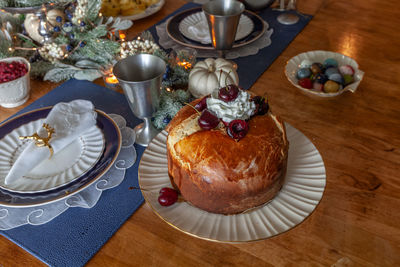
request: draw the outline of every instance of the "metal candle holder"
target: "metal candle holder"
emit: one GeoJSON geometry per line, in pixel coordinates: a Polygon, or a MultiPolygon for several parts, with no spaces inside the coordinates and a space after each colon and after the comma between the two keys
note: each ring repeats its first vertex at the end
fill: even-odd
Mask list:
{"type": "Polygon", "coordinates": [[[45,6],[43,5],[40,9],[35,12],[35,14],[38,18],[39,19],[38,32],[43,38],[43,43],[47,43],[51,41],[52,40],[51,35],[52,37],[51,32],[49,28],[49,26],[47,22],[47,13],[46,15],[47,10],[45,6]]]}
{"type": "Polygon", "coordinates": [[[4,7],[1,9],[12,14],[27,14],[32,13],[36,15],[38,17],[39,21],[38,28],[38,32],[43,38],[43,43],[46,43],[52,41],[52,33],[48,24],[47,19],[47,10],[57,7],[53,4],[49,4],[47,5],[43,4],[42,6],[24,7],[4,7]]]}

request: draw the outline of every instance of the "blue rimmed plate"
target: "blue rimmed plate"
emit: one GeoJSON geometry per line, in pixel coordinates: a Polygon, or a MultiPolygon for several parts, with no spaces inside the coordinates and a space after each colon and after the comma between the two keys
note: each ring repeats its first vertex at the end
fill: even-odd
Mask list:
{"type": "MultiPolygon", "coordinates": [[[[49,191],[34,193],[22,193],[12,192],[3,188],[0,189],[0,205],[11,207],[31,207],[49,203],[63,199],[79,192],[86,188],[99,179],[104,174],[108,171],[115,161],[119,153],[121,146],[121,135],[118,127],[112,119],[106,114],[100,110],[96,110],[98,115],[97,118],[97,126],[101,131],[104,137],[104,151],[94,166],[77,179],[65,185],[49,191]]],[[[46,117],[50,111],[52,107],[47,107],[28,112],[13,118],[5,122],[0,125],[0,139],[2,139],[15,129],[23,125],[46,117]]]]}
{"type": "MultiPolygon", "coordinates": [[[[204,44],[200,42],[195,41],[188,38],[180,31],[180,27],[181,21],[190,16],[197,13],[202,12],[201,7],[186,10],[174,16],[168,20],[166,27],[167,33],[169,37],[177,43],[185,46],[197,49],[210,50],[214,50],[214,49],[211,43],[204,44]]],[[[251,23],[253,24],[252,31],[243,38],[234,42],[233,48],[241,47],[249,44],[257,40],[265,33],[268,28],[268,26],[261,17],[254,13],[247,10],[245,10],[243,14],[250,19],[251,23]]]]}

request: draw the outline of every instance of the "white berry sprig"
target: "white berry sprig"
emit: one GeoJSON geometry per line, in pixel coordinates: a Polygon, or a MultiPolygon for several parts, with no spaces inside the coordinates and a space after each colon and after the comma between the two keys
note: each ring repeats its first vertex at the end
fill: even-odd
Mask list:
{"type": "Polygon", "coordinates": [[[64,59],[66,55],[64,50],[63,47],[63,46],[53,43],[46,43],[41,47],[39,48],[39,52],[42,58],[43,58],[51,62],[55,62],[55,61],[64,59]]]}
{"type": "Polygon", "coordinates": [[[132,41],[130,41],[122,42],[120,46],[121,46],[120,54],[120,58],[125,58],[128,56],[143,53],[149,54],[153,54],[155,51],[160,49],[160,48],[155,42],[148,40],[144,40],[140,38],[137,39],[132,41]]]}
{"type": "Polygon", "coordinates": [[[71,18],[72,23],[77,24],[77,25],[81,23],[81,21],[85,19],[86,15],[86,12],[89,2],[88,0],[78,0],[77,3],[77,5],[73,14],[72,20],[71,18]]]}

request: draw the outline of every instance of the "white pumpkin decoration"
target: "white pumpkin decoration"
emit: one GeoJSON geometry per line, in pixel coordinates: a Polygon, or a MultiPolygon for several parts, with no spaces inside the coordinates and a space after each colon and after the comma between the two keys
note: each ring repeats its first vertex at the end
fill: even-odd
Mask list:
{"type": "Polygon", "coordinates": [[[188,89],[194,97],[199,98],[209,94],[214,90],[218,88],[223,87],[230,84],[239,84],[239,79],[235,68],[233,64],[225,59],[219,58],[215,59],[211,58],[208,58],[203,61],[196,63],[189,75],[189,82],[188,89]]]}
{"type": "MultiPolygon", "coordinates": [[[[39,20],[37,16],[33,14],[28,14],[25,19],[24,24],[25,29],[29,36],[35,41],[39,43],[42,43],[44,39],[38,32],[39,20]]],[[[61,10],[56,9],[52,9],[47,12],[47,17],[46,17],[48,21],[53,26],[61,26],[65,21],[65,15],[63,11],[61,10]],[[56,21],[57,16],[60,16],[62,19],[61,23],[56,21]]],[[[52,28],[51,25],[50,28],[52,28]]]]}

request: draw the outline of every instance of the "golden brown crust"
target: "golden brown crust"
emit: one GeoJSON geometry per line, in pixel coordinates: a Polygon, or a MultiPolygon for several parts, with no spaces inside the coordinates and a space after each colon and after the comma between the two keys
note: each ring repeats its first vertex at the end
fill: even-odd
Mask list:
{"type": "Polygon", "coordinates": [[[245,137],[238,142],[228,136],[224,130],[196,131],[186,136],[179,136],[179,128],[196,118],[195,111],[189,107],[185,107],[175,116],[168,128],[171,140],[167,144],[168,169],[171,179],[180,191],[185,200],[202,209],[215,213],[230,214],[239,213],[265,203],[274,197],[281,187],[286,172],[288,145],[282,122],[270,113],[262,116],[255,116],[249,122],[249,131],[245,137]]]}

